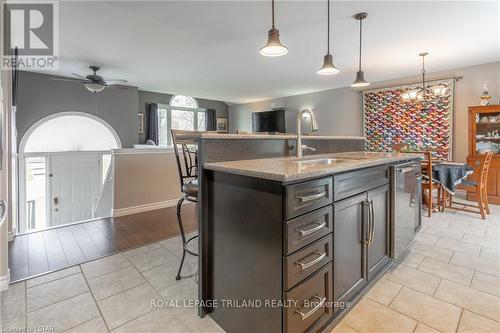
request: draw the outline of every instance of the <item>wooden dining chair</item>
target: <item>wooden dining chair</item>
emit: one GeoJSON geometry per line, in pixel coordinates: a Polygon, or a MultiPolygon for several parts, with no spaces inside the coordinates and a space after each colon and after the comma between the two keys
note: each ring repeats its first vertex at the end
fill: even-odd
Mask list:
{"type": "Polygon", "coordinates": [[[479,213],[484,220],[487,214],[490,215],[487,190],[487,185],[489,169],[494,152],[488,152],[481,157],[480,165],[477,173],[476,181],[468,180],[463,181],[457,188],[463,189],[468,191],[472,191],[476,193],[476,198],[477,206],[467,204],[453,201],[453,197],[452,197],[447,207],[457,210],[479,213]],[[479,210],[471,210],[467,208],[473,208],[479,210]],[[461,207],[452,206],[455,205],[461,205],[461,207]]]}

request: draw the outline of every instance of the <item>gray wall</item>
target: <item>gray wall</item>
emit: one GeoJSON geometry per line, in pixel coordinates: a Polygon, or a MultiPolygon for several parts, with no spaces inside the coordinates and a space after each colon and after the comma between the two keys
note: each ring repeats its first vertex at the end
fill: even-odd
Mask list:
{"type": "MultiPolygon", "coordinates": [[[[171,94],[143,91],[139,90],[138,103],[138,107],[139,113],[144,113],[144,126],[146,133],[148,126],[148,103],[154,103],[169,104],[170,100],[173,95],[171,94]]],[[[224,102],[219,101],[196,98],[198,103],[199,107],[204,108],[211,109],[215,109],[218,117],[228,117],[228,105],[224,102]]],[[[146,134],[139,134],[139,143],[144,143],[146,140],[146,134]]]]}
{"type": "Polygon", "coordinates": [[[138,142],[137,125],[137,109],[138,91],[136,87],[130,87],[126,89],[114,88],[107,88],[101,92],[96,94],[89,92],[80,84],[71,83],[51,80],[54,76],[38,73],[21,71],[19,78],[18,103],[16,119],[18,133],[17,138],[19,143],[26,132],[32,125],[41,119],[52,114],[65,111],[79,111],[93,114],[101,118],[112,126],[118,135],[124,148],[131,147],[138,142]]]}
{"type": "MultiPolygon", "coordinates": [[[[140,91],[135,87],[130,87],[126,89],[116,88],[107,88],[101,92],[96,94],[89,92],[80,84],[51,80],[59,77],[45,74],[21,71],[19,78],[18,106],[16,118],[18,134],[17,139],[19,144],[26,131],[34,124],[45,117],[58,112],[69,111],[87,112],[97,116],[109,123],[119,135],[123,148],[130,148],[135,144],[145,142],[145,134],[137,134],[138,119],[137,113],[145,113],[145,129],[147,129],[147,108],[146,104],[152,102],[168,104],[172,95],[168,94],[144,91],[140,91]]],[[[228,107],[226,103],[218,101],[197,98],[200,107],[216,109],[218,117],[228,117],[228,107]]]]}
{"type": "MultiPolygon", "coordinates": [[[[296,128],[295,118],[296,112],[307,107],[314,109],[320,128],[319,134],[338,135],[362,135],[362,112],[361,93],[350,88],[340,88],[307,94],[285,97],[245,104],[233,105],[229,106],[229,124],[231,133],[237,130],[251,130],[251,113],[253,112],[269,110],[274,107],[285,107],[287,111],[287,132],[294,132],[296,128]]],[[[485,64],[427,74],[428,80],[462,76],[464,78],[456,83],[455,90],[454,133],[453,142],[453,159],[459,161],[465,161],[468,150],[468,106],[478,105],[484,81],[487,80],[490,93],[493,97],[491,104],[499,103],[500,95],[500,62],[485,64]]],[[[416,82],[422,80],[420,76],[399,79],[371,84],[370,89],[416,82]]],[[[415,72],[420,71],[417,65],[415,72]]],[[[307,125],[302,127],[307,130],[307,125]]]]}

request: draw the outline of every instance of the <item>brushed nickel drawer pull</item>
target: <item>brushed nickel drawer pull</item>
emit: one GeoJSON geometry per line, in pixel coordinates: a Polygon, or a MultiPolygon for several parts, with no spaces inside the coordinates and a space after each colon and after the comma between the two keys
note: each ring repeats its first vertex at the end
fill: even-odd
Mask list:
{"type": "Polygon", "coordinates": [[[317,296],[312,297],[320,302],[312,309],[309,311],[305,313],[302,312],[298,310],[295,311],[295,314],[297,314],[301,316],[301,320],[305,320],[306,319],[316,312],[319,309],[323,306],[326,300],[326,297],[321,298],[317,296]]]}
{"type": "Polygon", "coordinates": [[[323,222],[312,228],[304,230],[305,229],[297,229],[301,236],[306,236],[316,232],[325,227],[326,227],[326,222],[323,222]]]}
{"type": "Polygon", "coordinates": [[[315,251],[312,253],[317,255],[319,256],[315,259],[309,262],[305,263],[299,262],[301,261],[296,261],[296,264],[301,266],[301,270],[303,270],[315,265],[325,258],[327,254],[325,252],[323,253],[318,252],[320,251],[315,251]]]}
{"type": "Polygon", "coordinates": [[[297,199],[298,199],[302,202],[307,202],[311,201],[324,197],[326,197],[327,193],[326,191],[323,191],[321,192],[305,196],[298,196],[297,199]]]}

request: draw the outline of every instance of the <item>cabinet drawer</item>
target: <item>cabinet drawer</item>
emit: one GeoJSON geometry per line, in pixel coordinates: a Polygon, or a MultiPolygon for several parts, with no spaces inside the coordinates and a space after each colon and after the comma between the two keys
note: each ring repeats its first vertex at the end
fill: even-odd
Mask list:
{"type": "Polygon", "coordinates": [[[303,214],[332,203],[332,178],[330,177],[320,179],[292,185],[286,187],[285,198],[285,218],[290,219],[303,214]]]}
{"type": "Polygon", "coordinates": [[[331,233],[333,228],[332,207],[330,206],[318,210],[296,218],[285,222],[283,247],[284,245],[283,253],[287,255],[303,247],[328,234],[331,233]]]}
{"type": "Polygon", "coordinates": [[[309,276],[323,266],[332,260],[332,237],[330,234],[289,256],[285,257],[283,261],[284,281],[284,287],[286,291],[309,276]]]}
{"type": "Polygon", "coordinates": [[[288,292],[284,293],[284,298],[289,306],[284,309],[284,332],[289,333],[317,332],[324,324],[330,320],[333,314],[332,299],[332,265],[328,264],[314,275],[288,292]]]}
{"type": "Polygon", "coordinates": [[[376,167],[340,174],[334,176],[334,202],[363,192],[368,190],[389,183],[389,178],[388,169],[385,165],[381,167],[376,167]]]}

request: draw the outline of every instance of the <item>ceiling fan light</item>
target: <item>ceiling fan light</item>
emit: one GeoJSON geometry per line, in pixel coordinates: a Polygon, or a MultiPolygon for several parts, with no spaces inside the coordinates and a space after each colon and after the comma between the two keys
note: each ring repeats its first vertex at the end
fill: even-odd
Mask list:
{"type": "Polygon", "coordinates": [[[85,88],[91,92],[96,93],[103,91],[105,87],[105,85],[98,83],[85,83],[85,88]]]}
{"type": "Polygon", "coordinates": [[[271,57],[276,57],[284,55],[288,53],[288,49],[280,42],[279,36],[279,32],[277,29],[273,28],[269,30],[268,35],[268,40],[265,46],[261,48],[260,53],[261,55],[271,57]]]}
{"type": "Polygon", "coordinates": [[[318,75],[326,76],[327,75],[333,75],[339,72],[340,70],[334,66],[333,62],[333,58],[331,54],[328,54],[324,56],[324,61],[323,65],[317,72],[318,75]]]}
{"type": "Polygon", "coordinates": [[[365,80],[363,71],[359,70],[356,75],[356,79],[355,80],[350,86],[354,88],[369,86],[371,84],[365,80]]]}

